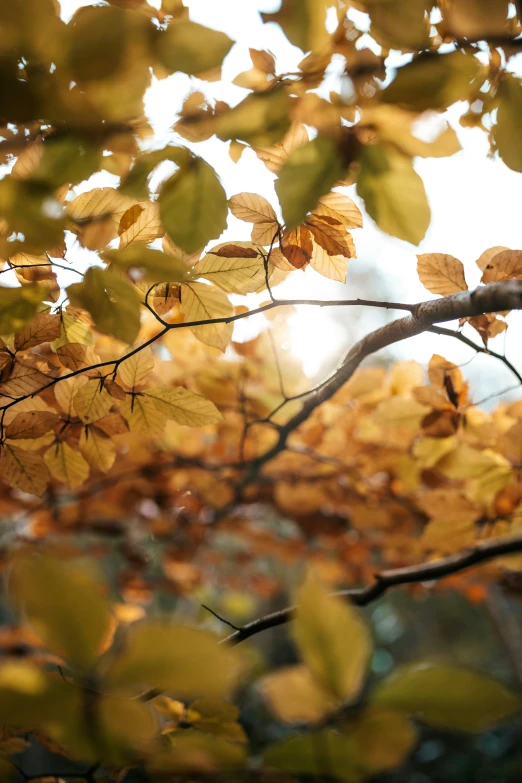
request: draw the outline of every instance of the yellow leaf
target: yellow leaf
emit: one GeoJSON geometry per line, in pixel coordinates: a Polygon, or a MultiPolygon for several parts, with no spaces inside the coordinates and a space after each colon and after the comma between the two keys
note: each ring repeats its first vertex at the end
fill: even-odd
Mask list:
{"type": "Polygon", "coordinates": [[[29,621],[36,631],[53,650],[64,655],[73,663],[83,668],[90,668],[100,653],[110,627],[110,606],[102,595],[99,583],[88,566],[83,566],[77,561],[67,562],[52,557],[26,553],[15,558],[10,583],[11,593],[25,613],[29,621]]]}
{"type": "Polygon", "coordinates": [[[182,387],[173,388],[149,388],[144,392],[148,398],[152,399],[159,411],[169,419],[173,419],[180,424],[191,426],[200,426],[212,424],[222,419],[222,415],[213,403],[202,396],[182,387]]]}
{"type": "Polygon", "coordinates": [[[358,614],[357,610],[339,598],[330,596],[325,588],[309,577],[298,591],[296,597],[297,608],[295,621],[292,626],[292,636],[298,647],[301,656],[318,682],[334,697],[342,701],[354,700],[362,687],[372,649],[372,641],[368,630],[358,614]]]}
{"type": "Polygon", "coordinates": [[[336,191],[333,191],[321,197],[313,211],[314,215],[322,215],[336,220],[348,229],[360,228],[363,224],[363,219],[360,210],[352,199],[343,194],[336,191]]]}
{"type": "Polygon", "coordinates": [[[109,667],[105,677],[108,685],[119,690],[140,692],[143,688],[150,687],[171,691],[182,698],[200,695],[210,698],[218,698],[226,694],[233,685],[239,673],[239,656],[234,649],[217,644],[218,639],[212,634],[185,626],[173,624],[170,620],[152,620],[129,627],[125,648],[109,667]]]}
{"type": "Polygon", "coordinates": [[[137,244],[128,246],[122,250],[106,250],[102,255],[103,260],[126,271],[139,270],[141,276],[140,283],[144,281],[150,284],[145,287],[145,292],[151,287],[150,283],[167,282],[183,282],[187,277],[188,269],[182,254],[173,254],[174,248],[170,248],[168,253],[137,244]]]}
{"type": "Polygon", "coordinates": [[[465,479],[482,478],[491,471],[500,468],[504,468],[509,471],[511,466],[507,460],[499,454],[489,449],[480,450],[471,447],[466,444],[461,444],[447,456],[438,468],[444,475],[451,479],[465,479]]]}
{"type": "Polygon", "coordinates": [[[114,443],[111,438],[96,428],[84,428],[80,437],[78,446],[82,454],[86,460],[91,466],[107,473],[114,463],[116,456],[116,448],[114,443]]]}
{"type": "Polygon", "coordinates": [[[413,447],[413,454],[419,466],[423,469],[431,469],[438,463],[440,459],[455,450],[457,446],[457,442],[455,436],[451,436],[446,438],[432,438],[428,437],[417,440],[413,447]]]}
{"type": "Polygon", "coordinates": [[[148,244],[165,233],[162,227],[159,212],[159,208],[157,203],[148,203],[143,209],[134,223],[133,223],[120,235],[119,248],[121,250],[131,244],[148,244]]]}
{"type": "Polygon", "coordinates": [[[345,283],[348,269],[348,258],[342,255],[331,255],[322,247],[314,241],[313,246],[313,251],[310,264],[317,272],[325,277],[345,283]]]}
{"type": "Polygon", "coordinates": [[[74,318],[67,313],[62,313],[61,318],[61,336],[52,342],[51,348],[56,351],[60,347],[66,344],[71,343],[87,345],[92,346],[94,342],[92,331],[87,324],[74,318]]]}
{"type": "MultiPolygon", "coordinates": [[[[255,292],[262,286],[266,276],[264,262],[262,257],[251,242],[236,242],[232,245],[226,243],[220,244],[214,247],[199,261],[195,265],[192,270],[195,277],[201,277],[216,285],[227,293],[245,294],[255,292]]],[[[269,265],[269,274],[272,269],[269,265]]]]}
{"type": "Polygon", "coordinates": [[[257,684],[273,712],[280,720],[290,723],[316,723],[321,721],[330,713],[334,712],[337,705],[314,678],[308,668],[302,664],[283,668],[264,676],[257,684]]]}
{"type": "Polygon", "coordinates": [[[442,519],[432,519],[422,532],[421,543],[424,548],[428,550],[434,550],[444,553],[453,553],[463,549],[470,548],[474,544],[477,537],[477,530],[474,524],[468,520],[442,519]]]}
{"type": "Polygon", "coordinates": [[[291,153],[296,149],[309,141],[308,133],[305,126],[300,123],[293,123],[281,142],[269,147],[259,147],[255,148],[256,154],[270,171],[277,174],[287,161],[291,153]]]}
{"type": "Polygon", "coordinates": [[[154,369],[154,358],[150,347],[146,346],[119,364],[117,373],[120,380],[130,389],[139,388],[154,369]]]}
{"type": "Polygon", "coordinates": [[[444,296],[467,290],[467,285],[464,276],[464,268],[462,262],[450,255],[439,253],[429,253],[418,256],[417,272],[420,280],[424,287],[432,293],[444,296]]]}
{"type": "Polygon", "coordinates": [[[112,398],[101,384],[100,379],[92,379],[82,386],[76,393],[73,399],[73,405],[77,414],[85,424],[94,422],[106,415],[111,409],[113,402],[112,398]]]}
{"type": "Polygon", "coordinates": [[[522,705],[520,698],[497,681],[481,674],[462,668],[426,663],[399,669],[389,678],[378,685],[371,696],[372,704],[399,710],[408,714],[417,716],[427,723],[436,727],[463,731],[482,732],[499,721],[512,716],[521,711],[522,705]]]}
{"type": "Polygon", "coordinates": [[[487,264],[484,269],[481,282],[488,283],[510,279],[522,279],[522,251],[512,250],[503,250],[495,255],[487,264]]]}
{"type": "Polygon", "coordinates": [[[277,226],[277,216],[271,204],[263,197],[255,193],[244,192],[233,196],[229,199],[230,210],[234,216],[244,221],[252,223],[273,223],[277,226]]]}
{"type": "Polygon", "coordinates": [[[106,216],[111,216],[114,220],[114,236],[117,236],[117,230],[119,221],[125,212],[136,203],[136,200],[124,195],[119,191],[114,188],[108,187],[103,188],[96,188],[78,196],[69,203],[66,207],[66,213],[74,220],[80,223],[86,222],[90,219],[106,216]]]}
{"type": "Polygon", "coordinates": [[[21,439],[25,438],[30,439],[38,438],[53,428],[58,420],[58,415],[51,411],[32,410],[18,413],[12,421],[5,426],[5,437],[11,439],[21,439]]]}
{"type": "Polygon", "coordinates": [[[334,4],[331,0],[307,0],[297,3],[292,0],[283,0],[280,9],[275,12],[261,14],[264,22],[279,22],[286,36],[290,42],[304,51],[322,52],[327,49],[329,42],[329,35],[326,28],[327,9],[334,4]]]}
{"type": "Polygon", "coordinates": [[[78,487],[88,478],[89,472],[89,466],[81,454],[73,449],[66,442],[61,442],[53,445],[45,452],[44,457],[45,462],[53,478],[63,481],[70,489],[74,489],[78,487]]]}
{"type": "Polygon", "coordinates": [[[126,420],[131,431],[157,437],[161,435],[164,431],[167,419],[163,412],[160,411],[153,400],[143,396],[134,396],[128,395],[125,401],[120,404],[120,411],[122,415],[126,420]]]}
{"type": "Polygon", "coordinates": [[[0,463],[2,476],[10,486],[41,497],[44,493],[49,481],[49,473],[44,461],[41,456],[21,449],[7,443],[1,450],[1,459],[0,463]]]}
{"type": "Polygon", "coordinates": [[[373,775],[400,766],[417,742],[416,730],[411,721],[398,711],[370,706],[361,711],[352,725],[348,729],[347,733],[357,750],[361,766],[373,775]]]}
{"type": "Polygon", "coordinates": [[[75,414],[73,403],[73,399],[78,389],[89,381],[86,375],[80,375],[72,378],[65,378],[55,385],[54,392],[56,400],[61,408],[68,418],[72,418],[75,414]]]}
{"type": "Polygon", "coordinates": [[[81,368],[86,368],[98,363],[100,359],[91,346],[78,343],[68,343],[57,348],[56,353],[62,365],[71,370],[75,371],[81,368]]]}
{"type": "MultiPolygon", "coordinates": [[[[213,286],[201,283],[182,284],[180,297],[181,303],[181,311],[186,321],[202,321],[219,318],[227,318],[233,315],[234,310],[225,293],[213,286]]],[[[233,323],[223,323],[191,327],[191,330],[197,338],[206,344],[224,351],[231,340],[233,329],[233,323]]]]}

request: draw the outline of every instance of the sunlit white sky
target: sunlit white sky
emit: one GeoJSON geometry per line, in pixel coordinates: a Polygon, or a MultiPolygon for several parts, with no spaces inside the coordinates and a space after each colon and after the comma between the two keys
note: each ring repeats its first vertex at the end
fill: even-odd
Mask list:
{"type": "MultiPolygon", "coordinates": [[[[521,248],[522,217],[519,195],[522,184],[522,176],[510,170],[497,158],[490,158],[486,134],[477,129],[462,129],[457,120],[466,107],[461,104],[452,108],[448,118],[457,131],[463,150],[447,159],[417,159],[416,168],[424,181],[432,211],[432,221],[426,236],[419,248],[381,233],[370,218],[366,218],[364,228],[354,232],[358,259],[351,262],[346,286],[327,280],[310,269],[292,274],[278,292],[279,296],[306,297],[330,299],[363,297],[408,302],[432,298],[419,282],[416,273],[416,253],[433,251],[453,254],[464,263],[468,285],[472,288],[479,283],[480,273],[474,262],[485,248],[497,245],[521,248]]],[[[239,102],[248,92],[229,83],[236,74],[251,67],[248,48],[269,49],[276,55],[279,72],[294,70],[303,53],[288,43],[277,24],[263,25],[259,11],[276,11],[280,0],[185,0],[192,20],[223,31],[237,42],[225,60],[222,83],[209,84],[178,74],[154,83],[147,94],[146,110],[155,130],[154,145],[160,145],[173,136],[171,129],[184,97],[194,88],[232,104],[239,102]]],[[[303,359],[307,373],[314,375],[337,361],[356,339],[400,313],[352,308],[323,310],[303,308],[291,319],[292,349],[303,359]]],[[[227,146],[214,138],[197,146],[197,151],[217,169],[229,196],[242,191],[257,191],[277,206],[272,176],[251,150],[247,150],[237,165],[227,155],[227,146]]],[[[387,356],[426,363],[435,351],[458,363],[465,363],[474,353],[456,341],[432,335],[423,335],[394,347],[387,356]]],[[[488,357],[477,356],[464,370],[473,385],[476,400],[513,384],[513,379],[503,365],[488,357]]],[[[505,345],[508,356],[522,367],[519,344],[522,337],[522,316],[513,312],[506,338],[503,334],[489,344],[502,353],[505,345]]],[[[249,225],[231,216],[223,239],[249,239],[249,225]]],[[[61,0],[63,17],[67,20],[78,7],[89,4],[88,0],[61,0]]],[[[118,182],[106,174],[101,174],[89,182],[89,187],[118,182]]],[[[345,191],[357,200],[353,187],[345,191]]]]}

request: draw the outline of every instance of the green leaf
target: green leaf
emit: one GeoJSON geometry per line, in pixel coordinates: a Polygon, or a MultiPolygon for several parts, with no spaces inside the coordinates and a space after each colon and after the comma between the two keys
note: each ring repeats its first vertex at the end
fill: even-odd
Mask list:
{"type": "Polygon", "coordinates": [[[474,732],[481,732],[498,722],[522,711],[522,702],[520,697],[492,678],[463,668],[436,665],[427,663],[402,668],[380,684],[373,693],[371,700],[373,704],[403,711],[408,714],[417,716],[425,722],[437,727],[474,732]]]}
{"type": "Polygon", "coordinates": [[[232,685],[239,672],[239,656],[235,650],[217,644],[218,640],[213,634],[181,625],[175,625],[169,620],[153,620],[134,626],[129,629],[124,651],[110,666],[106,675],[106,682],[111,686],[120,690],[129,691],[139,690],[145,687],[151,687],[172,691],[177,697],[204,696],[208,698],[221,698],[232,685]]]}
{"type": "Polygon", "coordinates": [[[348,737],[330,729],[317,732],[310,732],[298,735],[270,746],[264,756],[264,764],[292,774],[309,776],[317,779],[333,777],[346,783],[356,783],[365,777],[362,770],[352,741],[348,737]]]}
{"type": "Polygon", "coordinates": [[[151,248],[135,245],[126,247],[122,250],[110,250],[100,254],[103,260],[127,271],[134,269],[139,270],[150,282],[184,282],[188,276],[187,265],[179,258],[151,248]]]}
{"type": "MultiPolygon", "coordinates": [[[[407,64],[397,70],[396,77],[380,96],[383,102],[396,104],[406,109],[419,112],[429,109],[439,109],[444,108],[460,100],[467,100],[472,90],[472,84],[481,71],[481,65],[477,58],[461,51],[442,54],[423,53],[407,64]]],[[[473,91],[480,85],[473,84],[473,91]]]]}
{"type": "Polygon", "coordinates": [[[18,333],[22,331],[33,319],[46,293],[44,288],[36,284],[28,284],[18,288],[0,286],[0,334],[6,335],[13,332],[18,333]]]}
{"type": "Polygon", "coordinates": [[[177,172],[163,184],[159,198],[161,220],[168,234],[181,249],[188,253],[192,253],[204,246],[210,239],[218,237],[226,227],[228,206],[225,192],[213,168],[201,158],[193,157],[188,164],[177,172]]]}
{"type": "Polygon", "coordinates": [[[123,10],[114,7],[89,5],[77,11],[67,26],[66,45],[69,65],[74,79],[78,81],[86,81],[104,79],[111,76],[122,65],[124,56],[129,24],[129,17],[123,10]]]}
{"type": "Polygon", "coordinates": [[[497,123],[493,131],[494,140],[501,159],[511,169],[518,172],[522,172],[522,141],[520,132],[522,121],[522,82],[510,73],[504,73],[501,78],[498,90],[498,96],[499,102],[497,118],[497,123]]]}
{"type": "Polygon", "coordinates": [[[321,50],[329,44],[329,35],[325,25],[328,8],[334,4],[333,0],[283,0],[280,8],[277,12],[261,14],[264,23],[273,22],[279,23],[289,41],[304,52],[321,50]]]}
{"type": "Polygon", "coordinates": [[[368,630],[355,608],[340,598],[331,596],[323,586],[312,578],[308,578],[296,595],[297,610],[295,619],[292,625],[292,636],[298,647],[301,657],[318,681],[333,697],[343,701],[350,701],[356,698],[363,685],[372,649],[372,641],[368,630]]]}
{"type": "Polygon", "coordinates": [[[156,52],[159,62],[166,68],[173,72],[178,71],[192,75],[204,73],[220,65],[234,43],[226,34],[208,28],[191,21],[172,22],[166,30],[158,35],[156,46],[156,52]]]}
{"type": "Polygon", "coordinates": [[[281,170],[275,186],[287,228],[295,228],[303,222],[307,213],[315,207],[320,197],[329,192],[337,180],[341,179],[345,172],[342,165],[340,153],[334,140],[319,136],[313,140],[306,143],[294,150],[281,170]]]}
{"type": "Polygon", "coordinates": [[[74,284],[68,287],[67,293],[72,304],[88,311],[93,319],[97,330],[104,334],[110,335],[129,344],[133,342],[137,336],[140,328],[140,302],[136,291],[133,286],[117,277],[107,270],[92,267],[87,270],[83,282],[74,284]]]}
{"type": "Polygon", "coordinates": [[[66,562],[53,557],[34,554],[24,554],[15,559],[10,582],[11,593],[35,630],[49,646],[75,664],[86,669],[91,667],[100,654],[110,626],[110,607],[101,592],[99,583],[90,569],[76,561],[66,562]]]}
{"type": "Polygon", "coordinates": [[[147,182],[154,169],[161,163],[165,161],[170,161],[180,166],[185,165],[190,161],[191,153],[184,147],[168,146],[164,148],[141,154],[136,160],[120,186],[119,191],[124,194],[139,199],[147,199],[149,195],[147,182]]]}
{"type": "Polygon", "coordinates": [[[416,245],[423,239],[430,222],[430,209],[422,180],[414,170],[412,160],[387,144],[375,144],[365,146],[360,159],[360,171],[358,176],[357,189],[358,195],[364,200],[366,209],[381,230],[416,245]]]}
{"type": "Polygon", "coordinates": [[[290,127],[290,100],[285,88],[280,88],[264,94],[252,94],[232,109],[220,115],[217,121],[217,136],[222,140],[239,139],[253,146],[269,146],[281,140],[290,127]]]}
{"type": "Polygon", "coordinates": [[[426,48],[429,43],[429,21],[426,13],[427,5],[426,0],[366,0],[364,5],[370,16],[371,24],[370,34],[378,43],[386,48],[392,48],[404,51],[415,51],[426,48]]]}

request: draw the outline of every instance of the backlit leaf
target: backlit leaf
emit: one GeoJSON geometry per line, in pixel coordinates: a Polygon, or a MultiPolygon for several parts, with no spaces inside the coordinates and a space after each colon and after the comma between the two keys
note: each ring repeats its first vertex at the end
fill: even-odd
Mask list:
{"type": "Polygon", "coordinates": [[[464,275],[464,268],[462,262],[450,255],[438,253],[429,253],[418,256],[417,272],[420,280],[424,287],[432,293],[444,296],[467,290],[467,286],[464,275]]]}
{"type": "Polygon", "coordinates": [[[137,270],[145,276],[141,279],[151,283],[166,282],[182,282],[186,279],[188,272],[187,266],[182,259],[162,251],[137,245],[132,245],[120,250],[106,250],[102,255],[103,260],[128,271],[137,270]]]}
{"type": "Polygon", "coordinates": [[[503,73],[501,76],[498,91],[499,106],[498,107],[497,122],[493,130],[493,137],[500,156],[504,163],[511,169],[518,172],[522,172],[522,145],[518,132],[522,116],[522,82],[511,73],[503,73]]]}
{"type": "Polygon", "coordinates": [[[234,216],[244,221],[252,223],[267,222],[272,222],[277,223],[277,216],[271,204],[263,197],[255,193],[248,193],[244,192],[231,197],[229,201],[230,210],[234,216]]]}
{"type": "Polygon", "coordinates": [[[33,410],[25,412],[18,413],[10,423],[5,426],[5,436],[10,439],[21,439],[25,438],[32,439],[37,438],[44,434],[53,428],[58,420],[58,415],[50,411],[33,410]]]}
{"type": "Polygon", "coordinates": [[[511,279],[522,279],[522,251],[518,250],[504,250],[493,255],[493,259],[489,260],[484,269],[481,282],[488,283],[511,279]]]}
{"type": "Polygon", "coordinates": [[[332,729],[326,729],[319,732],[311,732],[299,734],[269,746],[264,756],[264,765],[295,775],[304,775],[316,778],[325,776],[343,781],[343,783],[358,783],[363,777],[363,771],[360,765],[356,748],[348,737],[332,729]]]}
{"type": "Polygon", "coordinates": [[[120,380],[130,389],[134,389],[141,386],[145,380],[154,369],[154,358],[150,347],[146,346],[119,364],[117,373],[120,380]]]}
{"type": "Polygon", "coordinates": [[[158,205],[154,203],[150,203],[144,207],[136,220],[125,230],[120,235],[119,249],[121,250],[131,244],[137,243],[142,244],[146,244],[163,235],[164,231],[161,225],[159,213],[158,205]]]}
{"type": "Polygon", "coordinates": [[[158,37],[156,51],[160,62],[171,71],[179,71],[189,74],[201,74],[220,65],[233,44],[232,40],[225,34],[190,21],[172,21],[164,32],[158,37]]]}
{"type": "Polygon", "coordinates": [[[213,403],[202,396],[182,387],[173,388],[148,388],[145,392],[146,396],[152,400],[160,412],[170,419],[174,419],[177,423],[190,426],[201,426],[214,423],[222,419],[222,415],[213,403]]]}
{"type": "MultiPolygon", "coordinates": [[[[182,285],[180,298],[181,302],[181,311],[186,321],[194,322],[215,319],[227,318],[233,315],[233,307],[224,292],[212,286],[201,283],[188,283],[182,285]]],[[[233,329],[233,323],[220,323],[190,327],[196,337],[203,342],[224,351],[231,340],[233,329]]]]}
{"type": "Polygon", "coordinates": [[[357,192],[364,201],[366,209],[382,231],[414,244],[419,244],[426,232],[430,221],[430,210],[422,180],[415,171],[411,160],[387,145],[374,144],[365,147],[360,160],[361,166],[358,178],[357,192]]]}
{"type": "Polygon", "coordinates": [[[305,218],[307,213],[315,208],[321,196],[328,193],[337,180],[342,179],[344,172],[339,152],[335,143],[332,139],[324,137],[317,138],[296,148],[289,156],[287,161],[281,170],[276,185],[276,191],[280,201],[284,220],[288,228],[293,228],[299,225],[305,218]]]}
{"type": "Polygon", "coordinates": [[[240,140],[249,144],[260,147],[272,145],[281,140],[290,127],[290,104],[288,96],[284,88],[279,88],[266,93],[254,93],[250,95],[235,107],[220,115],[217,121],[217,136],[222,140],[240,140]]]}
{"type": "Polygon", "coordinates": [[[52,445],[45,453],[44,456],[45,463],[51,474],[54,478],[66,484],[69,489],[74,489],[82,485],[89,475],[89,466],[80,453],[64,442],[60,442],[52,445]]]}
{"type": "Polygon", "coordinates": [[[61,326],[60,317],[55,314],[37,313],[29,325],[20,333],[15,336],[15,348],[18,350],[26,350],[40,344],[51,341],[59,337],[61,333],[61,326]]]}
{"type": "Polygon", "coordinates": [[[100,379],[92,379],[82,386],[76,393],[73,399],[73,405],[77,414],[85,424],[94,422],[108,414],[114,401],[101,384],[100,379]]]}
{"type": "Polygon", "coordinates": [[[31,321],[34,317],[38,307],[44,298],[45,290],[43,287],[36,284],[32,284],[16,288],[0,286],[0,334],[8,334],[14,332],[21,332],[31,321]]]}
{"type": "Polygon", "coordinates": [[[120,411],[127,423],[131,432],[146,434],[152,437],[159,437],[164,431],[167,419],[163,412],[158,409],[154,401],[144,396],[136,396],[128,395],[126,399],[120,406],[120,411]]]}
{"type": "Polygon", "coordinates": [[[110,272],[96,267],[89,267],[82,283],[76,283],[68,287],[67,292],[70,299],[73,304],[88,311],[92,317],[98,330],[104,334],[108,334],[127,343],[132,343],[137,336],[140,326],[140,305],[136,291],[130,284],[120,279],[110,272]]]}
{"type": "Polygon", "coordinates": [[[96,428],[92,427],[83,429],[78,446],[83,456],[90,465],[95,468],[106,473],[113,465],[116,457],[116,446],[111,438],[96,428]]]}
{"type": "Polygon", "coordinates": [[[228,208],[225,192],[213,168],[200,158],[193,158],[188,165],[182,168],[166,181],[161,188],[159,199],[161,220],[167,232],[174,242],[187,253],[191,253],[205,245],[210,239],[218,237],[225,228],[228,208]]]}
{"type": "Polygon", "coordinates": [[[257,291],[265,279],[265,268],[263,259],[252,243],[242,242],[231,246],[231,253],[236,249],[237,255],[222,256],[220,250],[227,248],[227,244],[214,246],[193,268],[194,277],[202,277],[220,288],[227,293],[245,294],[257,291]],[[241,255],[242,251],[249,251],[249,258],[241,255]]]}

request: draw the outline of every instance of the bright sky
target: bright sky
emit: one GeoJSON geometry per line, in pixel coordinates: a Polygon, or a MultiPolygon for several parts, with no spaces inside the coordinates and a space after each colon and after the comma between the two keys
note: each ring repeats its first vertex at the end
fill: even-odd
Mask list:
{"type": "MultiPolygon", "coordinates": [[[[459,135],[463,150],[447,159],[417,159],[416,169],[423,178],[432,210],[432,224],[419,249],[383,234],[368,217],[363,228],[354,232],[359,259],[351,262],[346,286],[327,280],[308,268],[305,273],[293,273],[277,293],[281,296],[323,298],[328,299],[364,297],[409,302],[432,298],[419,282],[416,273],[416,252],[448,252],[463,261],[469,287],[479,284],[480,273],[474,262],[486,248],[497,245],[520,248],[520,205],[516,196],[522,184],[521,176],[511,171],[497,158],[488,158],[489,148],[486,135],[478,129],[461,129],[458,123],[459,114],[465,109],[463,104],[452,108],[449,118],[459,135]]],[[[251,67],[247,47],[270,49],[276,54],[279,71],[294,70],[303,54],[289,44],[276,24],[263,25],[258,11],[276,11],[279,0],[185,0],[192,20],[223,31],[238,42],[224,62],[224,82],[211,85],[179,74],[153,84],[147,95],[147,112],[155,128],[155,144],[164,144],[182,102],[192,87],[233,104],[239,102],[248,92],[227,83],[239,72],[251,67]]],[[[395,315],[381,311],[352,308],[325,310],[303,308],[291,320],[293,349],[304,361],[306,370],[311,376],[340,358],[353,342],[395,315]]],[[[229,196],[242,191],[255,191],[265,196],[275,205],[274,178],[251,151],[246,151],[238,165],[232,162],[223,143],[212,139],[197,146],[197,152],[211,162],[219,173],[229,196]]],[[[457,364],[472,359],[473,352],[456,341],[431,335],[424,335],[393,347],[392,357],[427,362],[432,353],[440,353],[457,364]]],[[[478,356],[464,370],[478,399],[512,385],[513,379],[502,365],[489,357],[478,356]]],[[[505,341],[508,356],[516,363],[520,353],[516,346],[522,335],[522,316],[514,312],[506,337],[500,336],[490,343],[491,347],[502,353],[505,341]]],[[[223,239],[249,239],[249,226],[231,216],[223,239]]],[[[76,8],[90,3],[85,0],[61,0],[64,18],[69,18],[76,8]]],[[[104,181],[90,182],[89,186],[112,184],[110,175],[103,175],[104,181]]],[[[346,192],[356,198],[350,187],[346,192]]]]}

